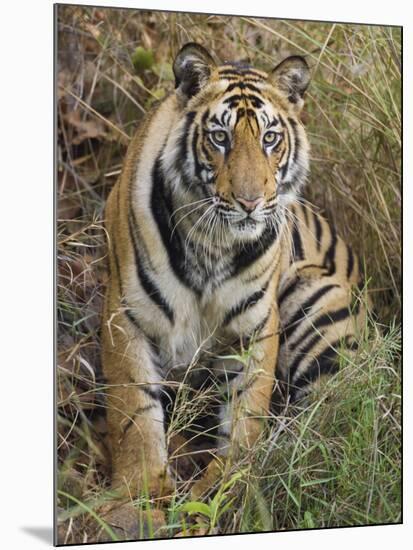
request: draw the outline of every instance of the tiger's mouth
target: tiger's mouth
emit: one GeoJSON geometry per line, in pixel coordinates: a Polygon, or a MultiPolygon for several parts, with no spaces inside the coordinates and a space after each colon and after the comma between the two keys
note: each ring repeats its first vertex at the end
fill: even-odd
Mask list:
{"type": "Polygon", "coordinates": [[[242,231],[252,230],[256,228],[257,224],[261,223],[256,220],[255,220],[250,217],[247,217],[243,219],[235,222],[234,223],[235,227],[236,226],[237,230],[242,231]]]}
{"type": "Polygon", "coordinates": [[[269,226],[274,226],[277,218],[278,208],[276,204],[262,204],[259,209],[252,211],[248,213],[244,212],[225,201],[219,200],[219,197],[214,197],[213,203],[215,207],[215,213],[219,219],[223,222],[225,228],[224,233],[236,242],[249,241],[258,240],[269,226]]]}
{"type": "Polygon", "coordinates": [[[265,220],[257,220],[249,216],[247,216],[241,219],[236,219],[228,220],[227,229],[228,233],[231,234],[235,241],[251,241],[256,240],[260,238],[266,226],[265,220]]]}

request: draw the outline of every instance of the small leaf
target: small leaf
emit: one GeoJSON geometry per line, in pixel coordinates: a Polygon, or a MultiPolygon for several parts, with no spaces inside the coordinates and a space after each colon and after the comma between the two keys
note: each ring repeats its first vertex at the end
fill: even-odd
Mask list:
{"type": "Polygon", "coordinates": [[[246,471],[245,468],[244,470],[240,470],[232,475],[229,481],[224,484],[223,489],[225,491],[230,488],[245,475],[246,471]]]}
{"type": "Polygon", "coordinates": [[[233,497],[224,505],[218,510],[216,518],[218,519],[231,507],[235,500],[235,497],[233,497]]]}
{"type": "Polygon", "coordinates": [[[315,525],[312,514],[308,511],[307,510],[304,514],[304,526],[307,528],[314,528],[315,526],[315,525]]]}
{"type": "Polygon", "coordinates": [[[318,485],[322,484],[327,483],[336,479],[338,478],[335,476],[333,477],[323,478],[312,480],[306,482],[302,482],[301,485],[302,488],[307,487],[318,485]]]}
{"type": "Polygon", "coordinates": [[[201,514],[209,518],[210,518],[211,514],[210,508],[207,504],[197,501],[192,501],[184,504],[178,508],[178,512],[185,512],[191,514],[201,514]]]}
{"type": "Polygon", "coordinates": [[[149,49],[147,50],[141,46],[138,46],[132,55],[132,62],[137,73],[142,72],[149,69],[154,65],[154,60],[153,51],[149,49]]]}

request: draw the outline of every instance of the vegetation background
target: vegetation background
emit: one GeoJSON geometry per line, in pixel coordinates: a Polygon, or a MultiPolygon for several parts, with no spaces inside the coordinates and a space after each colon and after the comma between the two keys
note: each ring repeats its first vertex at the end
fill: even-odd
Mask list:
{"type": "MultiPolygon", "coordinates": [[[[375,310],[355,361],[344,360],[340,373],[327,382],[322,392],[306,410],[282,423],[269,423],[268,436],[243,464],[234,464],[216,502],[202,507],[189,502],[184,482],[169,508],[167,530],[151,525],[144,537],[173,536],[177,533],[210,534],[401,522],[400,349],[401,287],[401,28],[387,27],[111,9],[59,5],[57,15],[57,113],[58,117],[57,176],[58,316],[57,419],[59,543],[93,542],[97,525],[106,528],[97,511],[107,493],[107,457],[105,449],[104,388],[100,363],[99,325],[106,278],[104,210],[105,200],[120,171],[128,143],[147,110],[173,89],[172,59],[184,42],[198,41],[210,50],[219,61],[248,58],[258,68],[269,69],[290,54],[306,55],[313,74],[303,117],[312,147],[311,179],[305,194],[336,226],[362,257],[375,310]]],[[[162,507],[143,496],[134,503],[138,512],[162,507]]],[[[175,454],[178,463],[184,456],[175,454]]]]}

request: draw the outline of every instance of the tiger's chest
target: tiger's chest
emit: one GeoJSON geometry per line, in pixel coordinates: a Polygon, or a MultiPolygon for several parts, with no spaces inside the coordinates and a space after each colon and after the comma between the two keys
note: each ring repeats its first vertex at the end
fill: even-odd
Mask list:
{"type": "Polygon", "coordinates": [[[206,285],[203,293],[200,297],[189,290],[176,290],[174,298],[174,323],[158,331],[165,378],[177,381],[184,379],[200,380],[213,368],[215,357],[229,353],[230,344],[237,343],[241,337],[249,337],[267,316],[270,308],[274,306],[274,296],[269,287],[276,275],[272,274],[267,281],[258,280],[248,283],[240,284],[239,280],[230,281],[218,287],[212,284],[206,285]]]}

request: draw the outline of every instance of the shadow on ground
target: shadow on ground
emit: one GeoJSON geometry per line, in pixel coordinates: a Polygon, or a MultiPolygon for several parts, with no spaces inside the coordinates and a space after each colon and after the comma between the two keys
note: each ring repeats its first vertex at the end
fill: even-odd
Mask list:
{"type": "Polygon", "coordinates": [[[53,527],[22,527],[21,530],[26,533],[48,544],[49,545],[53,545],[53,527]]]}

